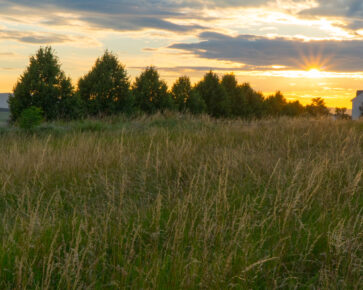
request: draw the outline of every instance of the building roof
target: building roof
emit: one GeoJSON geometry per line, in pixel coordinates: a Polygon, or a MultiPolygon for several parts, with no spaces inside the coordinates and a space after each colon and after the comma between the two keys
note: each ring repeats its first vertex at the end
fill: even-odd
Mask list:
{"type": "Polygon", "coordinates": [[[363,96],[363,90],[358,90],[360,91],[357,91],[356,97],[351,100],[352,102],[358,98],[359,97],[363,96]]]}

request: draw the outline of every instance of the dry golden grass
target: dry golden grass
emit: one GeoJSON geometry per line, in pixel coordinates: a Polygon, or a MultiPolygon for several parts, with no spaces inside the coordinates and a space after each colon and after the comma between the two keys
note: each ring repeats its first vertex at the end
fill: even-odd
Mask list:
{"type": "Polygon", "coordinates": [[[250,122],[234,121],[215,121],[207,117],[153,116],[126,121],[74,123],[43,128],[31,135],[10,130],[0,135],[0,288],[152,288],[167,289],[190,288],[322,288],[329,289],[363,289],[363,192],[362,188],[363,158],[363,123],[285,119],[250,122]]]}

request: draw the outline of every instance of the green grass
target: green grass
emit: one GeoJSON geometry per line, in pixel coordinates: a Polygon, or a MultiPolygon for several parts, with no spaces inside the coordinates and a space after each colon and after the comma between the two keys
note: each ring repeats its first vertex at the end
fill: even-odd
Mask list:
{"type": "Polygon", "coordinates": [[[363,124],[349,121],[336,122],[328,120],[285,119],[250,122],[213,120],[207,117],[170,116],[164,117],[159,115],[131,120],[121,118],[111,120],[45,124],[32,135],[13,129],[0,134],[0,288],[71,288],[75,289],[94,288],[124,288],[193,289],[206,288],[219,289],[232,288],[243,289],[284,288],[363,289],[363,191],[362,186],[363,152],[363,124]]]}

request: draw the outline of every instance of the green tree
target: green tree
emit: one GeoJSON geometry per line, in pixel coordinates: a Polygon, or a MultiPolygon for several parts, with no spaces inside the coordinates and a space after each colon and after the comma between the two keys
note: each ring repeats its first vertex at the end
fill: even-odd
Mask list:
{"type": "Polygon", "coordinates": [[[275,95],[268,97],[265,101],[266,111],[268,115],[273,116],[281,116],[283,113],[284,109],[287,104],[287,102],[285,98],[279,90],[275,95]]]}
{"type": "Polygon", "coordinates": [[[203,98],[200,96],[196,90],[192,90],[190,94],[190,96],[187,100],[186,106],[188,111],[193,114],[200,114],[206,112],[207,106],[203,98]]]}
{"type": "Polygon", "coordinates": [[[51,47],[41,48],[37,51],[36,55],[31,57],[29,65],[16,84],[13,91],[13,95],[9,99],[9,104],[12,121],[16,121],[24,110],[32,106],[40,108],[44,113],[44,117],[48,120],[59,118],[59,111],[62,103],[73,96],[74,90],[70,79],[66,77],[61,68],[59,61],[51,47]]]}
{"type": "Polygon", "coordinates": [[[249,119],[254,118],[262,118],[266,113],[265,107],[264,98],[262,94],[257,92],[252,89],[249,83],[244,83],[240,88],[242,91],[242,93],[246,99],[246,106],[241,108],[242,111],[243,109],[243,116],[249,119]]]}
{"type": "Polygon", "coordinates": [[[174,102],[171,96],[168,92],[168,88],[166,83],[160,79],[159,74],[155,68],[151,66],[146,68],[144,72],[142,72],[140,76],[136,78],[135,82],[133,86],[133,92],[135,99],[136,105],[143,111],[149,113],[153,113],[159,110],[162,112],[166,109],[173,109],[174,105],[174,102]]]}
{"type": "Polygon", "coordinates": [[[231,105],[230,100],[226,91],[219,81],[219,76],[211,71],[205,75],[202,81],[197,84],[196,89],[198,93],[204,100],[207,106],[207,113],[215,117],[228,117],[231,111],[231,105]]]}
{"type": "Polygon", "coordinates": [[[192,88],[189,76],[182,76],[175,82],[172,88],[172,95],[177,107],[180,112],[185,112],[187,108],[187,103],[190,97],[191,97],[192,89],[192,88]]]}
{"type": "Polygon", "coordinates": [[[119,112],[127,112],[131,110],[133,104],[132,97],[130,93],[130,83],[124,66],[118,60],[117,56],[106,50],[103,56],[97,59],[91,71],[81,78],[78,83],[79,93],[81,98],[87,106],[88,113],[92,115],[108,115],[119,112]]]}
{"type": "Polygon", "coordinates": [[[338,108],[338,106],[335,110],[335,117],[340,120],[347,120],[351,119],[351,116],[347,114],[347,108],[338,108]]]}
{"type": "Polygon", "coordinates": [[[288,116],[293,117],[300,116],[304,114],[305,110],[304,106],[298,101],[292,101],[294,102],[289,102],[284,106],[282,114],[288,116]]]}
{"type": "Polygon", "coordinates": [[[223,76],[222,81],[221,83],[225,90],[228,96],[230,103],[231,111],[230,109],[230,114],[235,117],[246,117],[247,103],[247,98],[243,86],[239,85],[238,84],[237,80],[234,74],[227,74],[223,76]]]}
{"type": "Polygon", "coordinates": [[[310,115],[316,117],[322,116],[326,116],[330,115],[329,109],[326,107],[325,102],[323,99],[318,97],[319,98],[316,98],[312,99],[312,103],[311,104],[306,106],[306,112],[310,115]]]}
{"type": "Polygon", "coordinates": [[[85,102],[84,102],[80,96],[79,92],[77,92],[72,96],[67,98],[60,104],[59,115],[61,119],[71,120],[84,118],[87,114],[87,110],[85,102]]]}

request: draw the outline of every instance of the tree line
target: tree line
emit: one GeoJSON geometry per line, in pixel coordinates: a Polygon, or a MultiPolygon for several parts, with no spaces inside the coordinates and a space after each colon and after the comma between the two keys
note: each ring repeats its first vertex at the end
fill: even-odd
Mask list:
{"type": "Polygon", "coordinates": [[[31,107],[39,108],[46,120],[65,119],[79,119],[90,116],[104,116],[122,113],[131,114],[142,112],[150,114],[160,111],[171,110],[196,114],[206,113],[214,117],[235,118],[256,118],[286,116],[292,117],[305,115],[314,116],[320,116],[329,115],[329,111],[322,98],[315,98],[310,105],[304,106],[298,101],[289,101],[279,92],[266,98],[260,93],[252,89],[248,83],[239,84],[234,74],[226,74],[221,78],[212,71],[206,73],[201,81],[193,86],[188,76],[183,76],[177,79],[170,89],[160,76],[155,67],[147,67],[136,79],[132,84],[125,68],[120,62],[116,55],[107,50],[102,56],[98,58],[90,71],[78,80],[77,89],[73,86],[71,81],[62,70],[59,60],[54,51],[51,47],[41,47],[34,56],[30,57],[30,63],[15,85],[13,94],[9,96],[9,104],[11,115],[11,119],[14,123],[19,119],[23,111],[31,107]]]}

